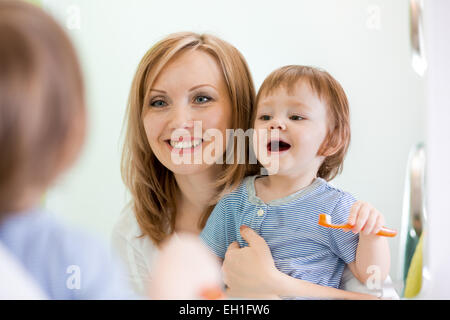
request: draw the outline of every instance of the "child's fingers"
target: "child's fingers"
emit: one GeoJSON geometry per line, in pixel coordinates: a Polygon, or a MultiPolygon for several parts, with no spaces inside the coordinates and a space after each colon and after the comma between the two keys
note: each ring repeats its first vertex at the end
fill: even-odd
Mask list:
{"type": "Polygon", "coordinates": [[[373,233],[376,234],[380,231],[383,226],[384,226],[385,222],[383,215],[380,214],[377,218],[376,224],[375,225],[373,229],[373,233]]]}
{"type": "Polygon", "coordinates": [[[350,213],[347,222],[350,225],[355,225],[359,210],[363,202],[357,201],[352,206],[350,210],[350,213]]]}
{"type": "Polygon", "coordinates": [[[369,212],[369,214],[366,222],[364,226],[363,227],[362,233],[365,235],[368,235],[372,233],[377,222],[377,219],[379,216],[376,210],[375,209],[371,209],[369,212]]]}
{"type": "Polygon", "coordinates": [[[367,220],[370,212],[370,208],[365,204],[362,204],[359,208],[359,209],[357,213],[357,217],[353,229],[352,227],[352,231],[355,233],[359,233],[361,231],[367,220]]]}

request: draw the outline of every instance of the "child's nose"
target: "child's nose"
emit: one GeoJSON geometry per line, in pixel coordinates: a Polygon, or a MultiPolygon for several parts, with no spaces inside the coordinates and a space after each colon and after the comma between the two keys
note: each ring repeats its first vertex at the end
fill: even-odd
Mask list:
{"type": "Polygon", "coordinates": [[[285,123],[279,120],[275,119],[270,123],[270,129],[272,130],[276,129],[281,130],[285,130],[286,128],[285,124],[283,124],[285,123]]]}

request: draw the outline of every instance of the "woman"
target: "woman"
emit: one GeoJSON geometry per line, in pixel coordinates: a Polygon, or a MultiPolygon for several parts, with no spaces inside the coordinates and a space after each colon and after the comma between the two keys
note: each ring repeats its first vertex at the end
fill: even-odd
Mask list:
{"type": "MultiPolygon", "coordinates": [[[[127,127],[122,164],[122,176],[132,195],[132,200],[128,211],[123,212],[113,231],[113,244],[127,264],[132,285],[139,294],[146,295],[151,278],[151,269],[161,244],[167,238],[180,232],[200,233],[218,199],[238,185],[246,175],[255,174],[259,167],[248,162],[249,154],[238,150],[237,143],[228,142],[229,129],[241,129],[245,131],[249,128],[251,111],[254,106],[255,92],[251,75],[244,59],[238,50],[226,42],[214,36],[189,33],[178,33],[170,35],[153,46],[141,60],[132,84],[127,111],[127,127]],[[219,132],[214,139],[205,138],[212,129],[219,132]],[[234,149],[232,161],[226,161],[229,153],[230,148],[234,149]],[[209,157],[214,161],[205,161],[209,157]]],[[[361,296],[348,292],[312,285],[308,289],[321,289],[320,293],[326,296],[356,298],[361,296]]],[[[239,292],[239,282],[234,280],[231,292],[239,292]]],[[[230,270],[230,279],[234,263],[225,263],[230,270]]],[[[270,258],[265,257],[266,265],[271,266],[270,258]]],[[[253,279],[258,283],[266,276],[262,274],[260,279],[253,279]]],[[[255,259],[243,267],[252,266],[255,259]]]]}
{"type": "MultiPolygon", "coordinates": [[[[254,104],[255,92],[250,72],[242,55],[233,47],[224,41],[212,36],[189,33],[179,33],[168,36],[150,49],[140,62],[132,85],[127,112],[128,123],[122,162],[122,176],[133,197],[130,210],[123,213],[113,232],[113,243],[124,258],[129,268],[132,283],[137,292],[145,294],[149,279],[150,267],[158,252],[157,248],[167,237],[175,232],[185,231],[199,234],[204,225],[217,199],[225,192],[238,185],[250,168],[235,161],[231,164],[208,164],[203,161],[199,164],[176,164],[171,160],[176,141],[171,141],[171,136],[174,131],[186,130],[192,134],[194,130],[194,121],[201,121],[203,133],[209,129],[219,129],[225,138],[227,128],[241,128],[245,130],[249,127],[251,110],[254,104]]],[[[200,146],[190,147],[183,151],[195,155],[200,146]]],[[[201,141],[201,146],[204,151],[213,141],[201,141]]],[[[223,157],[224,150],[215,150],[216,157],[223,157]]]]}

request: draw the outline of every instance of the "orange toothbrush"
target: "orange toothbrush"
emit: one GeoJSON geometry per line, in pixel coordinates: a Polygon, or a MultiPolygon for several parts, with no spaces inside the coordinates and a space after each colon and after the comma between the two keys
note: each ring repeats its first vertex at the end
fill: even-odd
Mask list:
{"type": "MultiPolygon", "coordinates": [[[[319,214],[319,219],[318,223],[320,226],[337,229],[351,229],[354,227],[353,226],[349,224],[339,225],[331,224],[331,218],[329,215],[325,214],[319,214]]],[[[397,235],[397,231],[395,230],[384,227],[382,227],[378,233],[376,235],[388,237],[394,237],[397,235]]]]}

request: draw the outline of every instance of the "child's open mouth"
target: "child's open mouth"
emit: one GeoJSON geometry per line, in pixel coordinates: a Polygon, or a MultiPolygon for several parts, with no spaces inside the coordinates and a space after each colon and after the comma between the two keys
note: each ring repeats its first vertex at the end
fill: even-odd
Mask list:
{"type": "Polygon", "coordinates": [[[283,152],[288,150],[291,146],[290,144],[281,140],[271,140],[267,145],[267,150],[270,152],[283,152]]]}

